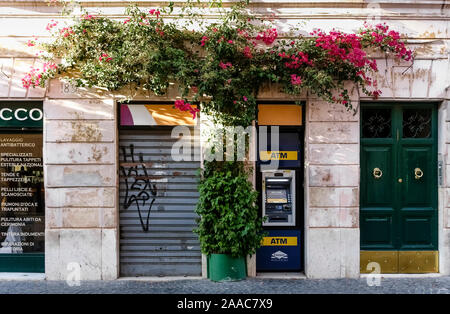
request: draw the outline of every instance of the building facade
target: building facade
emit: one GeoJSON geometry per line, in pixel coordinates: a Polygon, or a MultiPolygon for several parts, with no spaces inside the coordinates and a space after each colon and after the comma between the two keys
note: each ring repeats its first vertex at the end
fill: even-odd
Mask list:
{"type": "MultiPolygon", "coordinates": [[[[194,124],[181,115],[168,122],[163,117],[177,96],[174,88],[164,97],[138,95],[130,105],[121,106],[118,101],[122,96],[97,89],[78,89],[55,79],[45,88],[23,89],[21,80],[30,67],[38,64],[35,54],[25,43],[35,36],[45,38],[47,21],[60,19],[57,9],[43,1],[13,1],[0,2],[0,77],[1,143],[27,143],[35,149],[26,151],[26,145],[3,145],[2,150],[2,180],[1,271],[44,271],[48,280],[65,280],[74,267],[80,267],[82,280],[111,280],[122,276],[181,275],[206,275],[206,263],[192,230],[195,225],[196,171],[201,165],[201,136],[193,131],[209,125],[204,118],[194,124]],[[191,161],[172,161],[170,152],[176,140],[169,125],[188,125],[193,148],[191,161]],[[17,251],[7,242],[31,242],[27,247],[17,251]],[[34,177],[33,185],[28,186],[25,179],[17,179],[18,186],[9,178],[34,177]],[[20,192],[33,194],[29,200],[16,200],[20,192]],[[147,191],[131,200],[128,193],[137,190],[147,191]],[[129,181],[129,177],[145,171],[146,177],[129,181]],[[20,169],[20,163],[33,163],[20,169]],[[32,123],[40,120],[42,111],[42,125],[32,123]],[[20,227],[29,233],[21,235],[20,227]],[[155,128],[141,128],[151,124],[155,128]]],[[[450,141],[450,114],[447,109],[449,96],[449,6],[446,1],[319,1],[252,1],[251,8],[261,13],[275,13],[280,28],[302,22],[306,34],[316,28],[354,32],[366,21],[384,22],[404,35],[417,54],[413,65],[379,57],[377,78],[382,94],[378,100],[369,99],[350,87],[352,99],[359,104],[356,115],[339,104],[330,104],[306,95],[302,106],[300,152],[302,175],[297,183],[302,195],[301,223],[298,227],[301,239],[302,271],[310,278],[356,278],[375,269],[368,263],[377,262],[383,273],[434,272],[450,275],[450,161],[447,153],[450,141]]],[[[121,18],[128,2],[81,1],[91,11],[100,10],[107,16],[121,18]]],[[[294,102],[274,86],[267,86],[259,94],[261,104],[287,105],[294,102]]],[[[247,258],[249,276],[257,275],[256,257],[247,258]]],[[[154,7],[151,1],[135,1],[144,7],[154,7]]],[[[259,179],[254,175],[255,187],[259,179]]]]}

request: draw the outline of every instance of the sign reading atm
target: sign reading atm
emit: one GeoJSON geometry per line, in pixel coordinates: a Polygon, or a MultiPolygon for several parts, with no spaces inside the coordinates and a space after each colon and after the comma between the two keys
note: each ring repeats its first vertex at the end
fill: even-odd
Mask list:
{"type": "Polygon", "coordinates": [[[264,237],[262,242],[261,245],[264,246],[297,246],[298,244],[297,239],[299,238],[295,237],[264,237]]]}
{"type": "Polygon", "coordinates": [[[43,107],[42,102],[14,102],[10,101],[8,102],[0,102],[0,127],[7,128],[42,128],[43,124],[43,107]]]}
{"type": "Polygon", "coordinates": [[[298,152],[296,151],[260,151],[260,160],[266,161],[269,160],[298,160],[298,152]]]}

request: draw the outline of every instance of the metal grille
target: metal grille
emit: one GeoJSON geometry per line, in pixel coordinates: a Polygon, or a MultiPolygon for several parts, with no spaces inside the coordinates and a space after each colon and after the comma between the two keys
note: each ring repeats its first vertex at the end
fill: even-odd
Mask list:
{"type": "Polygon", "coordinates": [[[191,144],[191,161],[174,161],[171,156],[171,148],[178,138],[171,138],[171,128],[161,128],[153,130],[121,130],[120,135],[120,266],[121,276],[197,275],[201,275],[201,253],[197,236],[192,231],[196,226],[196,220],[195,207],[198,199],[197,178],[197,170],[200,166],[199,157],[199,140],[193,135],[188,139],[191,144]]]}

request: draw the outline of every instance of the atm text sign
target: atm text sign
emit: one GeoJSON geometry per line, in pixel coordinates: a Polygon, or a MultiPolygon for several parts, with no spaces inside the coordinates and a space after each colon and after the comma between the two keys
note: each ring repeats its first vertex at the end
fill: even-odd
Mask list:
{"type": "Polygon", "coordinates": [[[262,242],[262,246],[297,246],[298,244],[298,238],[296,237],[264,237],[262,242]]]}
{"type": "Polygon", "coordinates": [[[296,151],[260,151],[260,160],[266,161],[269,160],[298,160],[298,152],[296,151]]]}

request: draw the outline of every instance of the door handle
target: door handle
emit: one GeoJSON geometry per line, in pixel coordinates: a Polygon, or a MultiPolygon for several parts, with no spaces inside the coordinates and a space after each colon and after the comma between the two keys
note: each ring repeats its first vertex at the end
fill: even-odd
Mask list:
{"type": "Polygon", "coordinates": [[[415,179],[418,180],[421,178],[422,178],[423,174],[423,172],[420,168],[416,168],[414,169],[415,179]]]}
{"type": "Polygon", "coordinates": [[[377,167],[373,169],[373,175],[375,179],[380,179],[382,177],[383,173],[380,168],[377,168],[377,167]]]}

